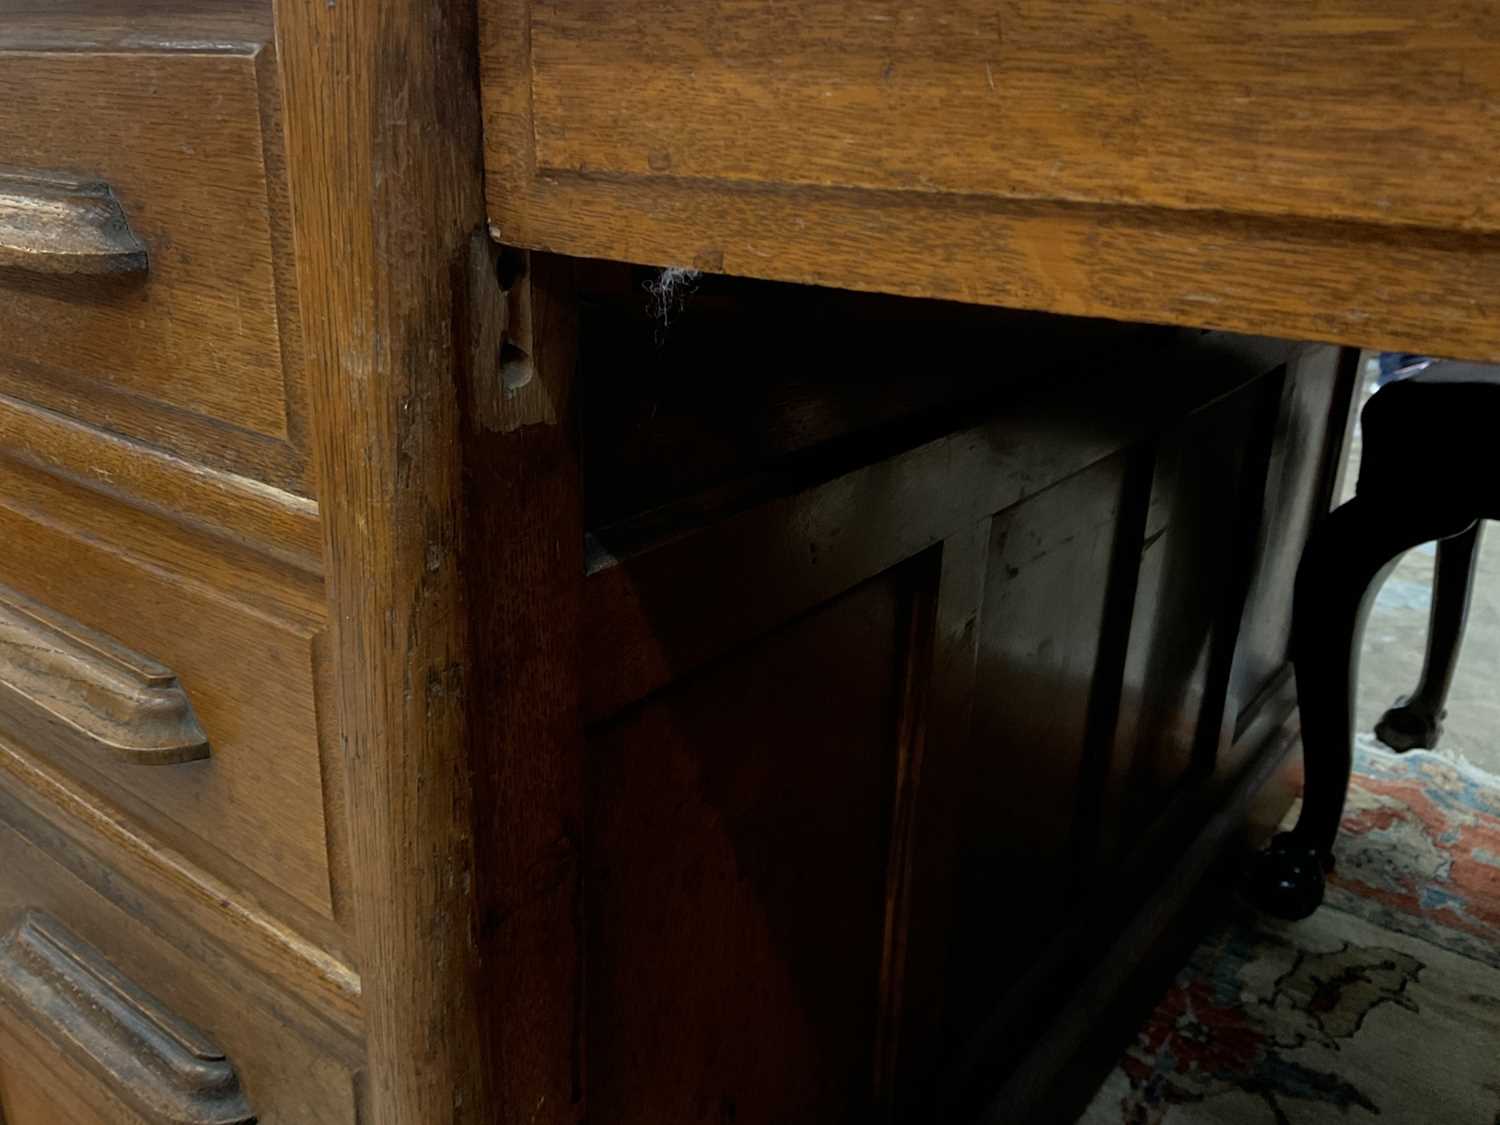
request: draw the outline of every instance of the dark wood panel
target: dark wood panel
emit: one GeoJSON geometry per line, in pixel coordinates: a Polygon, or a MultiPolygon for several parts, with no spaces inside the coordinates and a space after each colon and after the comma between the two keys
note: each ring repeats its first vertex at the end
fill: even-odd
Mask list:
{"type": "MultiPolygon", "coordinates": [[[[777,487],[719,504],[719,484],[603,529],[592,542],[580,621],[582,701],[589,720],[584,891],[588,938],[581,1079],[591,1114],[615,1120],[929,1120],[944,1106],[981,1104],[1031,1037],[1051,1033],[1058,997],[1082,979],[1119,980],[1106,938],[1126,925],[1157,935],[1160,922],[1135,917],[1173,858],[1221,808],[1230,781],[1207,770],[1227,733],[1224,697],[1262,523],[1283,517],[1265,474],[1290,440],[1282,373],[1297,349],[1214,335],[1183,334],[1172,346],[1103,360],[1086,349],[1042,378],[1002,382],[993,399],[963,402],[936,438],[916,427],[858,448],[855,462],[794,457],[771,473],[777,487]]],[[[1238,755],[1256,755],[1285,712],[1279,703],[1245,729],[1238,755]]]]}
{"type": "Polygon", "coordinates": [[[1093,697],[1116,671],[1099,665],[1106,630],[1110,581],[1129,471],[1127,459],[1116,456],[1004,512],[993,520],[979,631],[972,730],[967,745],[947,749],[961,755],[965,798],[959,810],[958,911],[950,927],[945,1041],[961,1043],[1065,920],[1076,878],[1080,799],[1088,780],[1085,774],[1093,697]]]}
{"type": "Polygon", "coordinates": [[[1178,808],[1172,849],[1140,849],[1111,895],[1102,896],[1083,911],[1033,968],[1033,997],[1047,1013],[1044,1022],[1017,1035],[1005,1026],[1014,1008],[1000,1008],[975,1048],[961,1055],[949,1075],[957,1109],[948,1119],[985,1125],[1012,1125],[1017,1122],[1072,1122],[1084,1108],[1159,1000],[1163,990],[1196,944],[1197,927],[1222,917],[1222,902],[1233,895],[1237,861],[1247,846],[1258,846],[1268,833],[1265,818],[1275,825],[1290,805],[1296,785],[1288,785],[1288,758],[1297,757],[1294,719],[1255,733],[1237,756],[1251,765],[1227,784],[1207,787],[1178,808]]]}
{"type": "Polygon", "coordinates": [[[540,1125],[577,1120],[584,1094],[581,1066],[583,963],[581,850],[583,837],[583,731],[579,713],[577,607],[583,560],[577,455],[571,405],[576,336],[570,261],[536,256],[518,263],[513,283],[502,292],[493,260],[469,273],[475,305],[514,334],[525,325],[531,401],[504,390],[496,372],[477,362],[471,372],[469,425],[464,434],[466,593],[474,666],[462,689],[476,746],[472,756],[475,793],[489,794],[475,830],[475,853],[485,858],[478,897],[482,957],[490,967],[482,1016],[496,1095],[505,1111],[494,1118],[495,1125],[540,1125]],[[506,423],[530,407],[535,425],[506,423]],[[477,407],[473,399],[487,399],[494,412],[477,407]]]}
{"type": "Polygon", "coordinates": [[[1244,556],[1246,522],[1253,528],[1265,464],[1261,452],[1270,440],[1280,381],[1265,378],[1199,410],[1159,438],[1123,678],[1120,711],[1100,809],[1101,821],[1095,866],[1102,872],[1114,870],[1197,764],[1212,768],[1224,689],[1222,663],[1233,646],[1248,560],[1244,556]],[[1206,721],[1212,732],[1205,745],[1200,723],[1206,721]]]}
{"type": "Polygon", "coordinates": [[[1268,469],[1263,482],[1264,495],[1247,601],[1229,687],[1225,744],[1251,720],[1253,706],[1275,683],[1286,667],[1291,624],[1290,607],[1294,580],[1303,545],[1314,522],[1328,511],[1344,442],[1357,365],[1357,354],[1328,347],[1308,349],[1289,369],[1268,469]]]}
{"type": "Polygon", "coordinates": [[[980,414],[1024,386],[1110,367],[1125,355],[1138,361],[1169,343],[1173,333],[1145,326],[1050,316],[708,275],[683,282],[666,297],[653,271],[589,262],[582,271],[581,398],[588,527],[603,538],[613,525],[672,503],[729,505],[774,489],[776,476],[870,458],[951,430],[965,411],[980,414]]]}
{"type": "Polygon", "coordinates": [[[974,711],[980,627],[994,520],[988,514],[948,538],[941,545],[939,582],[934,601],[931,654],[924,670],[928,678],[920,706],[915,768],[911,772],[912,807],[901,859],[899,892],[903,911],[893,929],[892,952],[901,955],[900,986],[893,1000],[899,1019],[887,1041],[883,1072],[897,1119],[926,1120],[933,1100],[932,1080],[945,1056],[942,1028],[948,989],[949,936],[957,918],[961,814],[970,781],[963,749],[968,744],[974,711]]]}
{"type": "MultiPolygon", "coordinates": [[[[1288,345],[1193,333],[1167,347],[1098,356],[1093,346],[1052,356],[1046,378],[1017,381],[1009,393],[949,418],[951,432],[934,438],[920,428],[893,436],[887,445],[861,449],[863,459],[788,465],[754,501],[744,497],[725,512],[712,504],[666,508],[593,535],[583,596],[583,633],[594,641],[594,655],[580,668],[585,716],[601,718],[709,659],[1041,489],[1169,425],[1203,402],[1264,373],[1286,356],[1288,345]]],[[[595,467],[585,462],[585,491],[595,467]]]]}
{"type": "Polygon", "coordinates": [[[918,564],[872,580],[783,630],[597,726],[589,738],[589,1075],[591,1115],[614,1122],[818,1120],[866,1121],[875,1101],[875,1031],[879,1017],[889,826],[899,759],[901,675],[918,578],[931,582],[932,568],[918,564]]]}

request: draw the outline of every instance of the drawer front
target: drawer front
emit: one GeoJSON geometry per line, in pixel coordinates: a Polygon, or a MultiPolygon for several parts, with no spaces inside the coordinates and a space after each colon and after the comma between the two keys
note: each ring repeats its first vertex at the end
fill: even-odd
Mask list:
{"type": "Polygon", "coordinates": [[[40,51],[9,49],[0,30],[0,391],[210,463],[306,492],[299,395],[290,381],[298,348],[278,147],[273,61],[268,47],[256,42],[201,49],[40,51]]]}
{"type": "Polygon", "coordinates": [[[1500,31],[1492,4],[1449,0],[1332,0],[1314,5],[1283,0],[865,0],[480,0],[487,203],[491,228],[502,241],[571,255],[1129,320],[1186,324],[1474,358],[1500,356],[1500,332],[1489,309],[1500,271],[1491,245],[1457,236],[1499,231],[1500,31]],[[1401,285],[1388,287],[1364,265],[1373,248],[1400,268],[1401,285]]]}
{"type": "Polygon", "coordinates": [[[318,705],[319,684],[326,683],[320,586],[138,513],[119,508],[72,484],[0,459],[0,734],[128,818],[154,839],[237,890],[242,888],[314,937],[333,932],[334,909],[318,705]]]}
{"type": "Polygon", "coordinates": [[[59,1122],[193,1123],[197,1125],[237,1125],[251,1121],[355,1123],[359,1050],[355,1042],[296,1016],[274,982],[254,977],[198,938],[155,931],[134,915],[131,889],[87,857],[72,855],[61,863],[33,840],[25,816],[11,821],[9,806],[0,822],[0,1046],[0,1103],[7,1125],[54,1125],[59,1122]]]}
{"type": "Polygon", "coordinates": [[[878,0],[857,5],[811,0],[704,3],[699,0],[485,0],[488,8],[528,12],[535,162],[539,171],[756,185],[865,189],[1410,222],[1493,231],[1500,227],[1500,201],[1491,190],[1500,131],[1486,101],[1500,94],[1497,32],[1489,6],[1442,0],[1417,12],[1406,0],[1333,0],[1314,9],[1282,0],[1178,2],[878,0]],[[1451,168],[1454,174],[1413,176],[1412,168],[1451,168]]]}

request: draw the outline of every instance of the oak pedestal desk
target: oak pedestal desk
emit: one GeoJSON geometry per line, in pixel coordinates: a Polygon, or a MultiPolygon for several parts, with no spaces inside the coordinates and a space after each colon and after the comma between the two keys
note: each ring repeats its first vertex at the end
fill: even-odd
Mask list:
{"type": "Polygon", "coordinates": [[[1081,1080],[1087,1047],[1171,943],[1221,851],[1287,805],[1295,697],[1286,659],[1290,580],[1308,528],[1334,495],[1360,346],[1500,359],[1497,161],[1500,25],[1491,3],[865,0],[0,0],[0,1106],[6,1122],[731,1123],[1046,1119],[1081,1080]]]}

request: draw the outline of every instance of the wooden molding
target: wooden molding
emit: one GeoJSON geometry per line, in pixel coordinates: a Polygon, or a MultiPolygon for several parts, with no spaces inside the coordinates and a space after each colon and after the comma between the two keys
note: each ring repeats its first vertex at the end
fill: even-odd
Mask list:
{"type": "Polygon", "coordinates": [[[136,987],[93,950],[44,913],[28,911],[0,941],[0,1001],[55,1045],[65,1056],[104,1081],[110,1093],[151,1120],[178,1125],[238,1125],[255,1121],[232,1065],[213,1042],[136,987]]]}
{"type": "Polygon", "coordinates": [[[367,1037],[367,1112],[372,1125],[495,1121],[480,1004],[482,973],[476,900],[475,787],[471,780],[467,711],[473,671],[464,602],[461,417],[458,390],[467,363],[469,236],[484,223],[474,8],[415,0],[329,6],[325,0],[274,0],[274,11],[313,450],[324,539],[340,745],[346,777],[351,889],[367,1037]]]}
{"type": "Polygon", "coordinates": [[[131,230],[109,184],[41,174],[0,173],[0,269],[14,269],[33,274],[86,277],[146,274],[148,267],[147,249],[131,230]]]}
{"type": "Polygon", "coordinates": [[[322,575],[321,533],[316,500],[223,468],[202,465],[137,440],[110,432],[5,394],[0,394],[0,427],[7,439],[0,456],[34,467],[183,526],[204,529],[312,575],[322,575]]]}
{"type": "MultiPolygon", "coordinates": [[[[0,775],[5,792],[37,822],[56,826],[63,851],[79,857],[73,872],[108,898],[134,897],[133,886],[152,886],[156,890],[140,909],[143,919],[160,927],[163,917],[185,917],[224,948],[233,950],[264,977],[280,979],[318,1015],[348,1036],[363,1037],[359,974],[343,959],[267,912],[255,897],[222,881],[142,831],[131,820],[77,787],[67,776],[0,736],[0,775]],[[97,879],[93,874],[107,872],[124,878],[97,879]],[[107,856],[106,864],[82,858],[107,856]]],[[[5,815],[15,823],[19,814],[9,810],[5,815]]]]}
{"type": "Polygon", "coordinates": [[[24,732],[50,727],[58,728],[87,755],[103,753],[134,765],[165,765],[208,758],[210,745],[183,687],[172,670],[5,587],[0,587],[0,716],[8,718],[24,732]]]}

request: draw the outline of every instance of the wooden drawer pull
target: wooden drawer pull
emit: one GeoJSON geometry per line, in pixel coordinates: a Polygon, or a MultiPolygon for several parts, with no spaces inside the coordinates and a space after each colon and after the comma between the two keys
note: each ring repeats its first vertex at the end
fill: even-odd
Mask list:
{"type": "Polygon", "coordinates": [[[174,1015],[124,977],[100,955],[43,912],[27,912],[0,942],[0,1001],[76,1063],[101,1079],[111,1093],[150,1120],[177,1125],[242,1125],[255,1121],[234,1069],[221,1051],[197,1029],[174,1015]]]}
{"type": "Polygon", "coordinates": [[[15,724],[23,735],[54,730],[86,753],[105,752],[121,760],[138,765],[164,765],[208,758],[211,748],[182,685],[171,670],[0,585],[0,718],[15,724]]]}
{"type": "Polygon", "coordinates": [[[147,250],[131,230],[109,185],[96,181],[84,181],[49,175],[0,172],[0,277],[8,269],[33,274],[84,277],[144,274],[148,267],[147,250]]]}

